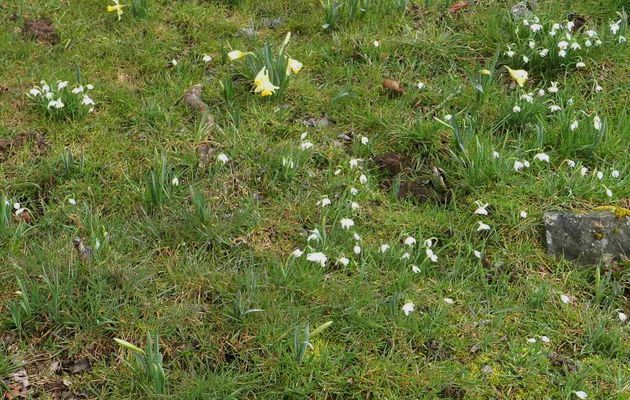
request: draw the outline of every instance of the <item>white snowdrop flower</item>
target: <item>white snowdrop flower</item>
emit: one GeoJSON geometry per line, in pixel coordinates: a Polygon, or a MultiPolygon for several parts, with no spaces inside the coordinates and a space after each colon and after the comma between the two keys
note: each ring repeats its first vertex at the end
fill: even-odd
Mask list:
{"type": "Polygon", "coordinates": [[[369,141],[368,137],[364,136],[361,136],[360,140],[363,145],[366,145],[370,142],[369,141]]]}
{"type": "Polygon", "coordinates": [[[53,108],[60,109],[66,106],[65,105],[60,98],[58,99],[49,101],[48,106],[48,108],[55,107],[53,108]]]}
{"type": "Polygon", "coordinates": [[[546,90],[549,92],[554,94],[559,92],[558,83],[558,82],[551,81],[551,86],[546,90]]]}
{"type": "Polygon", "coordinates": [[[587,47],[592,47],[592,41],[590,39],[586,39],[584,44],[586,48],[587,47]]]}
{"type": "Polygon", "coordinates": [[[488,225],[480,221],[478,221],[478,225],[477,229],[478,233],[480,231],[487,231],[491,229],[492,228],[488,225]]]}
{"type": "Polygon", "coordinates": [[[603,91],[603,87],[598,84],[596,84],[595,88],[595,92],[597,93],[601,93],[603,91]]]}
{"type": "Polygon", "coordinates": [[[87,106],[91,106],[95,105],[95,103],[88,95],[84,95],[82,100],[82,104],[87,106]]]}
{"type": "Polygon", "coordinates": [[[362,184],[366,184],[368,181],[367,176],[363,174],[361,174],[359,178],[359,182],[362,184]]]}
{"type": "Polygon", "coordinates": [[[324,207],[328,206],[332,204],[331,200],[327,197],[324,197],[315,204],[322,207],[324,207]]]}
{"type": "Polygon", "coordinates": [[[484,204],[480,201],[478,200],[474,202],[478,205],[478,207],[474,212],[474,214],[481,215],[488,215],[488,211],[485,209],[490,205],[487,203],[484,204]]]}
{"type": "Polygon", "coordinates": [[[412,246],[416,244],[417,243],[416,239],[410,236],[409,236],[404,239],[404,244],[408,246],[412,246]]]}
{"type": "Polygon", "coordinates": [[[355,233],[353,233],[353,237],[356,242],[357,240],[357,242],[361,240],[361,238],[359,234],[355,233]]]}
{"type": "Polygon", "coordinates": [[[536,343],[537,339],[536,341],[536,338],[529,338],[528,337],[527,342],[531,344],[536,343]]]}
{"type": "Polygon", "coordinates": [[[46,93],[44,97],[48,100],[52,100],[54,96],[54,93],[50,92],[46,93]]]}
{"type": "Polygon", "coordinates": [[[546,57],[548,55],[549,51],[549,49],[545,48],[543,49],[542,49],[537,53],[542,57],[546,57]]]}
{"type": "Polygon", "coordinates": [[[557,34],[557,30],[553,30],[553,28],[549,33],[550,36],[555,37],[557,34]]]}
{"type": "Polygon", "coordinates": [[[58,91],[65,89],[68,85],[68,81],[58,81],[57,88],[58,91]]]}
{"type": "Polygon", "coordinates": [[[421,90],[425,87],[425,83],[421,81],[419,81],[416,85],[419,90],[421,90]]]}
{"type": "Polygon", "coordinates": [[[304,252],[300,249],[295,249],[291,254],[294,258],[298,258],[302,256],[304,252]]]}
{"type": "Polygon", "coordinates": [[[615,35],[619,32],[621,20],[619,20],[614,22],[609,25],[610,29],[610,32],[614,35],[615,35]]]}
{"type": "Polygon", "coordinates": [[[618,178],[620,176],[620,172],[618,170],[614,170],[611,172],[611,176],[614,178],[618,178]]]}
{"type": "Polygon", "coordinates": [[[560,30],[561,28],[560,24],[558,23],[553,23],[552,28],[554,30],[560,30]]]}
{"type": "Polygon", "coordinates": [[[411,257],[410,253],[406,252],[401,256],[401,260],[403,260],[410,259],[410,255],[411,257]]]}
{"type": "Polygon", "coordinates": [[[448,114],[444,116],[444,120],[446,121],[450,121],[452,119],[452,115],[450,114],[448,114]]]}
{"type": "Polygon", "coordinates": [[[358,255],[361,254],[362,249],[361,248],[359,245],[355,245],[353,248],[354,253],[358,255]]]}
{"type": "Polygon", "coordinates": [[[523,55],[522,58],[523,61],[526,65],[529,61],[529,57],[528,57],[525,55],[523,55]]]}
{"type": "Polygon", "coordinates": [[[349,161],[349,165],[351,169],[358,167],[359,163],[362,160],[360,159],[352,159],[349,161]]]}
{"type": "Polygon", "coordinates": [[[550,343],[551,341],[549,337],[544,335],[540,337],[541,341],[545,343],[550,343]]]}
{"type": "Polygon", "coordinates": [[[597,36],[597,32],[593,30],[588,30],[585,32],[586,34],[589,38],[593,38],[593,37],[597,36]]]}
{"type": "Polygon", "coordinates": [[[579,121],[575,120],[570,124],[570,129],[571,131],[575,131],[579,126],[579,121]]]}
{"type": "Polygon", "coordinates": [[[307,133],[306,131],[302,133],[300,137],[300,140],[303,140],[301,141],[305,140],[308,135],[308,131],[307,133]]]}
{"type": "Polygon", "coordinates": [[[474,250],[473,253],[476,258],[481,259],[482,259],[482,253],[480,251],[476,250],[474,250]]]}
{"type": "Polygon", "coordinates": [[[530,30],[531,28],[532,32],[538,32],[542,30],[543,26],[541,24],[535,23],[530,25],[530,30]]]}
{"type": "Polygon", "coordinates": [[[513,167],[516,172],[520,172],[521,170],[525,168],[525,164],[522,161],[516,160],[513,167]]]}
{"type": "Polygon", "coordinates": [[[353,187],[350,189],[350,193],[353,195],[357,195],[359,192],[359,190],[353,187]]]}
{"type": "Polygon", "coordinates": [[[626,43],[627,41],[626,37],[624,36],[620,36],[618,39],[618,43],[621,44],[626,43]]]}
{"type": "Polygon", "coordinates": [[[327,261],[327,257],[324,253],[320,252],[314,252],[316,253],[311,253],[307,255],[306,259],[309,261],[320,264],[323,268],[324,267],[327,261]]]}
{"type": "Polygon", "coordinates": [[[318,241],[321,239],[321,235],[318,229],[315,229],[310,231],[309,230],[310,234],[307,238],[307,242],[314,241],[318,241]]]}
{"type": "Polygon", "coordinates": [[[70,198],[69,200],[68,198],[68,203],[74,206],[78,203],[77,202],[74,198],[70,198]]]}
{"type": "Polygon", "coordinates": [[[76,95],[82,93],[84,90],[84,88],[81,84],[80,86],[73,88],[71,92],[76,95]]]}
{"type": "Polygon", "coordinates": [[[438,256],[434,254],[434,253],[431,248],[426,248],[425,251],[427,258],[428,258],[434,263],[436,263],[438,260],[438,256]]]}
{"type": "Polygon", "coordinates": [[[447,297],[443,299],[444,302],[450,305],[454,304],[456,302],[452,299],[447,297]]]}
{"type": "Polygon", "coordinates": [[[557,47],[560,49],[564,50],[568,48],[569,47],[569,43],[567,41],[563,40],[559,42],[558,41],[557,47]]]}
{"type": "Polygon", "coordinates": [[[565,304],[567,304],[571,303],[571,299],[568,295],[564,294],[561,294],[560,297],[561,301],[565,304]]]}
{"type": "Polygon", "coordinates": [[[356,211],[360,209],[360,205],[356,202],[352,201],[350,202],[351,208],[352,210],[356,211]]]}
{"type": "Polygon", "coordinates": [[[602,126],[602,122],[599,116],[596,115],[593,120],[593,125],[596,130],[601,130],[602,126]]]}
{"type": "Polygon", "coordinates": [[[91,84],[87,84],[86,87],[87,90],[93,90],[94,88],[95,87],[91,84]]]}
{"type": "Polygon", "coordinates": [[[16,202],[16,203],[13,204],[14,211],[15,210],[17,210],[21,208],[21,204],[16,202]]]}
{"type": "Polygon", "coordinates": [[[576,24],[572,21],[568,21],[566,25],[567,30],[570,32],[572,31],[575,25],[576,24]]]}
{"type": "Polygon", "coordinates": [[[380,248],[379,246],[379,251],[380,253],[384,253],[388,251],[390,248],[391,247],[387,244],[381,244],[380,248]]]}
{"type": "Polygon", "coordinates": [[[613,193],[609,188],[605,187],[605,192],[608,198],[609,197],[613,197],[613,193]]]}
{"type": "Polygon", "coordinates": [[[223,164],[225,164],[229,161],[229,157],[225,154],[223,153],[221,153],[217,155],[217,160],[223,164]]]}
{"type": "Polygon", "coordinates": [[[597,46],[600,46],[604,43],[599,39],[598,38],[595,42],[596,47],[597,46]]]}
{"type": "Polygon", "coordinates": [[[500,155],[497,151],[493,151],[492,153],[492,157],[495,159],[497,159],[501,156],[500,155]]]}
{"type": "Polygon", "coordinates": [[[40,84],[42,84],[42,82],[44,82],[42,88],[41,88],[44,93],[50,92],[50,87],[43,81],[41,81],[40,84]]]}
{"type": "Polygon", "coordinates": [[[575,391],[574,394],[580,399],[584,399],[588,398],[588,396],[586,392],[582,391],[575,391]]]}
{"type": "Polygon", "coordinates": [[[530,167],[530,163],[526,160],[524,160],[522,161],[525,168],[529,168],[530,167]]]}
{"type": "Polygon", "coordinates": [[[512,110],[514,114],[515,113],[519,113],[521,112],[521,108],[517,105],[515,105],[512,110]]]}
{"type": "Polygon", "coordinates": [[[525,219],[529,216],[528,215],[527,211],[523,210],[521,210],[519,216],[520,214],[520,218],[525,219]]]}
{"type": "Polygon", "coordinates": [[[378,40],[374,40],[373,42],[373,46],[377,48],[380,46],[380,42],[378,40]]]}
{"type": "Polygon", "coordinates": [[[587,65],[583,62],[581,61],[577,63],[576,64],[576,68],[585,68],[586,66],[587,65]]]}
{"type": "Polygon", "coordinates": [[[574,100],[572,97],[568,99],[567,102],[568,105],[573,105],[574,101],[574,100]]]}
{"type": "Polygon", "coordinates": [[[529,20],[527,19],[525,19],[522,21],[523,25],[528,26],[530,25],[529,20]]]}
{"type": "Polygon", "coordinates": [[[430,248],[433,246],[433,239],[429,238],[424,241],[424,246],[430,248]]]}
{"type": "Polygon", "coordinates": [[[421,269],[416,265],[412,265],[412,272],[417,274],[421,272],[421,269]]]}
{"type": "Polygon", "coordinates": [[[566,50],[563,49],[558,52],[558,56],[562,58],[566,57],[567,53],[566,50]]]}
{"type": "Polygon", "coordinates": [[[202,61],[206,63],[208,63],[212,61],[212,57],[210,55],[204,54],[202,58],[202,61]]]}
{"type": "Polygon", "coordinates": [[[532,93],[529,93],[525,94],[520,97],[522,101],[523,100],[524,100],[529,103],[533,103],[533,97],[532,93]]]}
{"type": "Polygon", "coordinates": [[[509,58],[513,58],[515,54],[515,52],[511,50],[509,50],[505,52],[505,55],[509,57],[509,58]]]}
{"type": "Polygon", "coordinates": [[[296,166],[291,158],[283,157],[282,159],[282,163],[283,167],[285,167],[289,169],[292,169],[296,166]]]}
{"type": "Polygon", "coordinates": [[[334,175],[336,176],[340,175],[342,171],[341,169],[338,169],[334,171],[334,175]]]}
{"type": "Polygon", "coordinates": [[[178,65],[178,61],[176,59],[172,59],[170,62],[172,66],[176,66],[178,65]]]}
{"type": "Polygon", "coordinates": [[[343,230],[344,229],[350,229],[353,225],[354,227],[354,221],[351,219],[347,218],[343,218],[340,220],[340,224],[343,230]]]}
{"type": "Polygon", "coordinates": [[[581,48],[580,44],[577,42],[572,42],[570,46],[571,49],[575,51],[578,50],[582,49],[581,48]]]}
{"type": "Polygon", "coordinates": [[[179,180],[176,176],[172,178],[171,183],[174,186],[179,186],[179,180]]]}
{"type": "Polygon", "coordinates": [[[98,250],[101,246],[101,241],[97,238],[95,241],[95,245],[94,247],[98,250]]]}
{"type": "Polygon", "coordinates": [[[40,90],[36,88],[33,88],[29,90],[29,94],[32,96],[37,96],[41,95],[41,91],[40,90]]]}
{"type": "Polygon", "coordinates": [[[306,141],[302,141],[300,147],[303,150],[308,150],[314,147],[313,143],[311,141],[305,140],[306,141]]]}
{"type": "Polygon", "coordinates": [[[586,176],[588,172],[588,168],[586,167],[582,167],[580,170],[581,177],[582,176],[586,176]]]}
{"type": "Polygon", "coordinates": [[[621,322],[625,322],[627,319],[627,315],[624,313],[620,311],[619,313],[618,311],[618,317],[621,322]]]}
{"type": "Polygon", "coordinates": [[[554,104],[554,105],[549,106],[550,113],[551,112],[556,112],[561,110],[563,109],[559,106],[554,104]]]}
{"type": "Polygon", "coordinates": [[[348,266],[348,265],[350,261],[349,259],[345,257],[342,257],[338,259],[336,263],[341,265],[345,267],[348,266]]]}
{"type": "Polygon", "coordinates": [[[597,171],[596,173],[596,177],[600,180],[602,180],[604,176],[604,175],[603,171],[597,171]]]}
{"type": "Polygon", "coordinates": [[[550,159],[548,154],[544,153],[538,153],[532,158],[535,160],[542,161],[540,162],[545,162],[549,163],[550,159]]]}
{"type": "Polygon", "coordinates": [[[537,93],[539,97],[540,96],[541,97],[545,96],[546,93],[544,89],[539,89],[537,93]]]}
{"type": "Polygon", "coordinates": [[[402,306],[402,310],[406,316],[408,316],[415,310],[415,306],[413,302],[407,302],[402,306]]]}

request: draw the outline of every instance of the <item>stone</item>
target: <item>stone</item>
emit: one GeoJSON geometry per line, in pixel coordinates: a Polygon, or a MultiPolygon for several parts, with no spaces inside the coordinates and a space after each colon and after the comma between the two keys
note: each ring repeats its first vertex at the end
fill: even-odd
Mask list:
{"type": "Polygon", "coordinates": [[[239,35],[246,38],[250,39],[254,39],[257,37],[258,33],[253,27],[249,26],[239,29],[238,34],[239,35]]]}
{"type": "Polygon", "coordinates": [[[528,18],[530,18],[534,16],[533,10],[537,7],[537,0],[526,0],[516,3],[511,9],[511,13],[514,18],[518,20],[528,18]]]}
{"type": "Polygon", "coordinates": [[[545,230],[547,253],[553,256],[559,256],[581,265],[593,265],[602,262],[609,262],[621,259],[626,259],[630,254],[630,216],[620,215],[610,211],[597,211],[585,213],[579,213],[567,211],[554,211],[545,213],[543,218],[545,230]]]}

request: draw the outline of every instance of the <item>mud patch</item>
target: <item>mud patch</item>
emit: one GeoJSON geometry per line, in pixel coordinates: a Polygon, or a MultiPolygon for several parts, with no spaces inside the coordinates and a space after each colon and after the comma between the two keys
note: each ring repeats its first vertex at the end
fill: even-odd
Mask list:
{"type": "Polygon", "coordinates": [[[0,139],[0,160],[3,156],[13,154],[18,149],[30,141],[33,141],[35,145],[33,149],[33,153],[38,156],[43,154],[50,146],[46,139],[45,134],[37,131],[29,131],[20,133],[11,138],[0,139]]]}
{"type": "Polygon", "coordinates": [[[48,17],[37,19],[25,21],[21,32],[27,37],[36,41],[42,44],[56,45],[59,41],[59,36],[56,31],[52,22],[48,17]]]}
{"type": "Polygon", "coordinates": [[[454,384],[449,384],[442,389],[438,394],[439,398],[444,399],[454,399],[459,400],[465,398],[466,392],[463,388],[454,384]]]}

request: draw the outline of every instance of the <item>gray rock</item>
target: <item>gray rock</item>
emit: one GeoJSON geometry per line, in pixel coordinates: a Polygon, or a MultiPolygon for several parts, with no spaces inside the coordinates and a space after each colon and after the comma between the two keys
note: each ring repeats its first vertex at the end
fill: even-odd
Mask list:
{"type": "Polygon", "coordinates": [[[592,265],[601,262],[608,262],[630,256],[630,217],[617,217],[613,212],[601,211],[585,213],[579,213],[564,211],[545,212],[544,220],[547,250],[548,255],[560,256],[582,265],[592,265]]]}
{"type": "Polygon", "coordinates": [[[283,25],[284,21],[282,18],[278,17],[276,18],[265,18],[262,20],[262,24],[265,28],[274,29],[275,29],[283,25]]]}
{"type": "Polygon", "coordinates": [[[254,39],[257,37],[258,33],[254,28],[250,26],[251,27],[246,27],[239,30],[238,33],[241,36],[245,37],[249,39],[254,39]]]}
{"type": "Polygon", "coordinates": [[[530,18],[534,16],[533,10],[537,7],[537,0],[526,0],[515,4],[511,9],[512,16],[516,19],[521,19],[530,18]]]}

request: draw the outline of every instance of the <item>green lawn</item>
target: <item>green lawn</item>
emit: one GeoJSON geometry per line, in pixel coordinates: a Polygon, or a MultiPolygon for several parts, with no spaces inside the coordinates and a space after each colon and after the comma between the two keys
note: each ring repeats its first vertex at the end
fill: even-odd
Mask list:
{"type": "Polygon", "coordinates": [[[630,312],[630,267],[627,261],[583,268],[545,254],[542,216],[546,210],[589,210],[599,206],[630,207],[630,75],[627,0],[541,0],[526,22],[509,14],[515,0],[482,0],[454,12],[448,0],[338,0],[336,4],[314,0],[149,0],[146,16],[139,0],[121,0],[123,15],[105,11],[114,2],[103,0],[17,0],[0,3],[0,289],[0,393],[28,398],[171,399],[572,399],[630,399],[630,329],[622,317],[630,312]],[[22,30],[26,22],[48,17],[58,34],[37,38],[22,30]],[[188,108],[187,89],[202,84],[202,111],[188,108]],[[265,90],[253,80],[266,63],[270,81],[265,90]],[[12,373],[23,368],[30,385],[12,373]],[[233,61],[231,51],[253,52],[233,61]]]}

